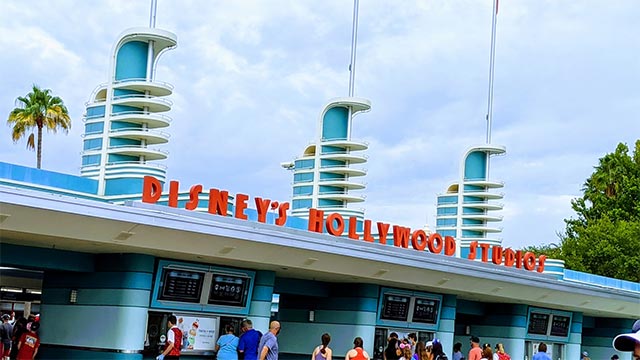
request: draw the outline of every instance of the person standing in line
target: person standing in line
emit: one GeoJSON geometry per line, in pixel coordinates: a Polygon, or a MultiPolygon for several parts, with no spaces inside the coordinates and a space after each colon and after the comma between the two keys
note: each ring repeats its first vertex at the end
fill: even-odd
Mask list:
{"type": "Polygon", "coordinates": [[[387,347],[384,352],[383,356],[385,360],[397,360],[400,358],[399,343],[398,338],[393,336],[389,338],[387,347]]]}
{"type": "Polygon", "coordinates": [[[462,343],[458,342],[459,343],[455,343],[453,347],[453,352],[452,356],[453,360],[463,360],[464,358],[464,357],[461,351],[462,347],[462,343]]]}
{"type": "Polygon", "coordinates": [[[257,360],[258,356],[258,347],[262,334],[260,331],[253,329],[252,320],[246,319],[241,322],[241,327],[242,335],[240,336],[237,349],[240,356],[239,357],[245,360],[257,360]]]}
{"type": "Polygon", "coordinates": [[[0,352],[3,360],[10,360],[11,347],[12,343],[11,339],[13,332],[13,327],[9,322],[12,317],[8,314],[3,314],[1,318],[3,323],[0,326],[0,346],[1,350],[0,352]]]}
{"type": "Polygon", "coordinates": [[[332,349],[328,347],[329,343],[330,343],[331,339],[330,335],[328,333],[324,333],[321,337],[321,345],[317,346],[312,353],[311,360],[332,360],[332,349]]]}
{"type": "Polygon", "coordinates": [[[448,360],[448,358],[443,349],[441,341],[437,339],[434,339],[433,344],[433,359],[436,360],[448,360]]]}
{"type": "Polygon", "coordinates": [[[16,359],[18,351],[18,343],[22,335],[26,332],[28,332],[27,327],[27,319],[21,316],[16,322],[13,328],[12,341],[12,346],[10,355],[10,359],[16,359]]]}
{"type": "Polygon", "coordinates": [[[419,340],[416,344],[415,351],[412,357],[413,360],[421,360],[421,354],[422,354],[427,351],[424,343],[420,341],[419,340]]]}
{"type": "Polygon", "coordinates": [[[156,360],[178,360],[180,357],[182,341],[183,336],[182,331],[178,328],[177,324],[177,320],[175,315],[170,315],[167,320],[167,326],[169,329],[167,332],[167,338],[164,351],[156,357],[156,360]]]}
{"type": "Polygon", "coordinates": [[[217,342],[215,347],[215,351],[217,354],[217,359],[222,360],[238,360],[238,354],[237,349],[239,341],[238,337],[235,336],[234,331],[234,327],[228,323],[225,327],[225,335],[220,336],[217,342]]]}
{"type": "Polygon", "coordinates": [[[496,351],[494,354],[494,360],[511,360],[510,356],[507,354],[502,343],[498,343],[497,345],[496,343],[496,351]],[[497,358],[496,356],[497,354],[497,358]]]}
{"type": "Polygon", "coordinates": [[[269,331],[263,335],[260,341],[259,346],[260,353],[259,360],[278,360],[278,348],[277,335],[280,333],[281,327],[280,323],[277,321],[272,321],[270,324],[269,331]]]}
{"type": "Polygon", "coordinates": [[[613,341],[613,346],[617,351],[626,352],[632,352],[633,360],[640,360],[640,319],[633,324],[631,333],[626,333],[620,334],[615,337],[613,341]]]}
{"type": "Polygon", "coordinates": [[[538,351],[535,355],[534,353],[532,360],[551,360],[550,356],[546,353],[547,349],[547,345],[543,342],[541,342],[538,347],[538,351]]]}
{"type": "Polygon", "coordinates": [[[354,348],[348,351],[345,357],[345,360],[370,360],[370,356],[369,355],[363,348],[363,342],[362,338],[358,337],[357,336],[354,340],[353,345],[354,343],[354,348]]]}
{"type": "Polygon", "coordinates": [[[616,354],[615,354],[611,356],[611,360],[619,360],[619,356],[616,354]]]}
{"type": "Polygon", "coordinates": [[[414,355],[416,352],[417,338],[417,334],[414,332],[408,334],[407,337],[411,345],[411,350],[414,355]]]}
{"type": "Polygon", "coordinates": [[[412,358],[411,344],[408,342],[401,342],[399,346],[401,351],[401,355],[399,359],[402,360],[411,360],[412,358]]]}
{"type": "Polygon", "coordinates": [[[482,349],[480,347],[480,341],[478,337],[476,336],[471,336],[470,340],[471,346],[471,348],[468,355],[468,360],[481,360],[483,353],[482,349]]]}
{"type": "Polygon", "coordinates": [[[39,337],[36,332],[39,327],[39,322],[34,322],[31,326],[30,330],[22,334],[18,342],[18,351],[16,359],[19,360],[33,360],[36,356],[40,345],[40,341],[39,337]]]}
{"type": "Polygon", "coordinates": [[[489,345],[488,347],[485,347],[483,351],[482,349],[482,356],[481,360],[492,360],[493,358],[492,349],[489,345]]]}

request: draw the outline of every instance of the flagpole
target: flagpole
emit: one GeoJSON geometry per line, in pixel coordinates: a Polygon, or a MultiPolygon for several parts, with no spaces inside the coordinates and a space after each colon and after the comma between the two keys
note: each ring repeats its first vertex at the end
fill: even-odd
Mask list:
{"type": "Polygon", "coordinates": [[[356,52],[357,40],[358,16],[359,0],[354,0],[353,20],[352,29],[351,59],[349,67],[350,74],[349,87],[349,96],[354,97],[355,78],[356,52]]]}
{"type": "Polygon", "coordinates": [[[498,10],[498,0],[494,0],[493,7],[492,25],[491,48],[490,59],[489,80],[488,103],[488,107],[486,116],[487,124],[486,140],[487,144],[491,144],[491,134],[493,111],[493,99],[494,77],[495,55],[496,31],[497,16],[498,10]]]}
{"type": "Polygon", "coordinates": [[[157,0],[151,0],[151,7],[150,12],[149,27],[151,28],[155,28],[156,22],[157,2],[157,0]]]}

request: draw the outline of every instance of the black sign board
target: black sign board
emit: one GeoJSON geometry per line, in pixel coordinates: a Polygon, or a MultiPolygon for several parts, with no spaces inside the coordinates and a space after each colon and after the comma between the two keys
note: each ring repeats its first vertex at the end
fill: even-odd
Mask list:
{"type": "Polygon", "coordinates": [[[438,318],[439,300],[430,299],[426,299],[416,298],[415,303],[412,320],[414,322],[426,323],[431,324],[436,324],[438,318]]]}
{"type": "Polygon", "coordinates": [[[160,300],[166,300],[196,303],[200,301],[204,277],[204,273],[172,269],[164,269],[162,291],[160,296],[160,300]]]}
{"type": "Polygon", "coordinates": [[[235,306],[245,306],[248,293],[249,279],[248,277],[225,275],[227,274],[216,274],[214,273],[208,300],[208,304],[213,304],[235,306]]]}
{"type": "Polygon", "coordinates": [[[403,321],[407,321],[408,314],[409,310],[410,301],[410,297],[397,295],[385,294],[383,300],[383,309],[380,319],[403,321]]]}
{"type": "Polygon", "coordinates": [[[553,336],[567,337],[569,335],[570,323],[570,317],[566,316],[557,315],[553,315],[552,320],[552,324],[551,328],[550,335],[553,336]]]}
{"type": "Polygon", "coordinates": [[[528,333],[530,334],[543,335],[547,335],[547,332],[550,315],[548,314],[537,313],[531,312],[529,320],[528,333]]]}

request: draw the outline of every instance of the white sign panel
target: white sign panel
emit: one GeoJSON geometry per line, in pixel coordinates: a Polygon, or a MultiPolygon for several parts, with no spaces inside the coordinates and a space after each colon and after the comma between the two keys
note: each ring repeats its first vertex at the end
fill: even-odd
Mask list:
{"type": "Polygon", "coordinates": [[[211,351],[215,350],[216,340],[217,336],[215,331],[218,327],[218,318],[204,317],[197,317],[189,315],[176,315],[178,323],[177,325],[183,333],[182,346],[182,351],[211,351]]]}

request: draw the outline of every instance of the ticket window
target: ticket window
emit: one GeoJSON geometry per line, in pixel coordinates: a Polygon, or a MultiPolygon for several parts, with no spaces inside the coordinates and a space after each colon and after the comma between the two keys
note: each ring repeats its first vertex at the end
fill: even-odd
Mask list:
{"type": "MultiPolygon", "coordinates": [[[[551,359],[556,360],[564,360],[565,358],[564,351],[565,353],[565,345],[560,343],[545,343],[547,346],[547,353],[551,359]]],[[[532,356],[538,352],[539,342],[525,341],[525,360],[530,360],[534,357],[532,356]]]]}
{"type": "Polygon", "coordinates": [[[424,342],[429,341],[434,339],[434,333],[425,331],[417,331],[405,329],[381,328],[375,328],[374,345],[374,349],[373,360],[380,360],[384,359],[384,351],[387,346],[389,334],[393,332],[398,333],[398,338],[401,339],[408,337],[408,334],[414,332],[416,333],[419,342],[424,342]]]}

